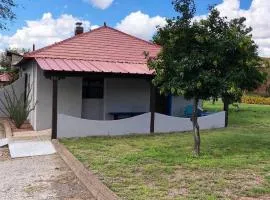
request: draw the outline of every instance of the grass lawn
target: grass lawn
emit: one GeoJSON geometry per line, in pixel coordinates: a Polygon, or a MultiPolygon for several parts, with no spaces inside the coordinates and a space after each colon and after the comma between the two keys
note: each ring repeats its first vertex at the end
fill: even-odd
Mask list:
{"type": "MultiPolygon", "coordinates": [[[[241,104],[239,113],[232,108],[230,109],[230,127],[225,129],[206,131],[202,131],[202,156],[198,158],[192,156],[193,138],[192,133],[183,133],[161,134],[149,136],[111,137],[107,138],[101,137],[93,138],[71,139],[61,140],[75,156],[86,166],[92,169],[108,187],[118,194],[121,198],[126,199],[146,200],[151,199],[237,199],[241,197],[270,197],[270,106],[249,105],[241,104]]],[[[210,103],[205,103],[204,107],[208,110],[220,110],[222,105],[218,103],[214,105],[210,103]]]]}

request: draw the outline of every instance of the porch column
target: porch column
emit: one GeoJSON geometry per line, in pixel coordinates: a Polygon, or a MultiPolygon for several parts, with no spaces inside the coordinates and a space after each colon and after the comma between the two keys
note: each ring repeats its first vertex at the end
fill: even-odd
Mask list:
{"type": "Polygon", "coordinates": [[[51,139],[57,139],[57,113],[58,115],[57,111],[58,95],[58,78],[56,77],[52,77],[53,88],[52,89],[52,135],[51,139]]]}
{"type": "Polygon", "coordinates": [[[156,89],[152,82],[150,82],[150,110],[151,114],[150,125],[150,133],[154,133],[155,131],[155,110],[156,104],[155,106],[156,102],[156,89]]]}
{"type": "Polygon", "coordinates": [[[26,72],[24,75],[25,80],[24,78],[24,103],[26,103],[27,99],[27,93],[29,88],[28,87],[28,75],[26,72]]]}

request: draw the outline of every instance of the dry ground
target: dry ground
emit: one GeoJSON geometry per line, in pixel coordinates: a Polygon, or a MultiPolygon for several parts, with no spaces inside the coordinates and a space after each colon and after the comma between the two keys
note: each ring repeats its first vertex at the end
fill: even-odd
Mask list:
{"type": "Polygon", "coordinates": [[[84,186],[79,181],[72,171],[68,168],[62,159],[57,154],[53,155],[45,156],[16,159],[11,159],[7,148],[0,148],[0,178],[1,182],[0,187],[0,200],[25,200],[23,199],[31,200],[55,200],[53,199],[62,200],[93,200],[92,196],[84,186]]]}

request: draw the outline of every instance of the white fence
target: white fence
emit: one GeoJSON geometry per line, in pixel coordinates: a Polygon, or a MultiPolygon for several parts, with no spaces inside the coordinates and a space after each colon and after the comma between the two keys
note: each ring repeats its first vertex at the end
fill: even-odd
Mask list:
{"type": "MultiPolygon", "coordinates": [[[[83,137],[92,136],[114,136],[119,135],[142,134],[150,134],[150,112],[142,115],[126,119],[110,121],[99,121],[82,119],[61,114],[58,115],[58,129],[57,133],[59,138],[83,137]]],[[[155,132],[161,132],[165,133],[172,132],[177,132],[192,131],[192,122],[187,118],[172,117],[156,113],[155,116],[155,132]]],[[[219,128],[223,128],[225,125],[225,112],[220,112],[211,115],[199,118],[199,123],[201,130],[208,129],[219,128]]]]}
{"type": "MultiPolygon", "coordinates": [[[[188,118],[182,118],[169,116],[156,113],[155,116],[155,132],[180,132],[189,131],[193,130],[192,121],[188,118]]],[[[221,128],[225,127],[225,112],[220,112],[218,113],[210,114],[210,115],[198,118],[198,122],[201,130],[213,129],[217,128],[221,128]]]]}
{"type": "MultiPolygon", "coordinates": [[[[24,77],[21,77],[10,85],[8,85],[2,88],[0,88],[0,99],[4,101],[5,102],[4,92],[7,91],[8,91],[10,95],[11,94],[13,93],[12,90],[12,86],[14,89],[15,93],[18,97],[22,94],[24,93],[25,81],[24,77]]],[[[0,117],[6,117],[4,113],[0,110],[0,117]]],[[[1,109],[5,109],[4,108],[3,106],[1,102],[0,105],[1,109]]]]}

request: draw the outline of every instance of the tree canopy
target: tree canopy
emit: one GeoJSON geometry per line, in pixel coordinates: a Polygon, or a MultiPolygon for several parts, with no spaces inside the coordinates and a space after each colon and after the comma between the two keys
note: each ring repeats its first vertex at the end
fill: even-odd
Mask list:
{"type": "Polygon", "coordinates": [[[195,5],[193,0],[178,0],[173,2],[175,9],[179,14],[179,16],[175,18],[167,20],[167,26],[160,28],[154,38],[154,42],[162,46],[162,51],[155,59],[149,59],[149,64],[150,68],[155,69],[156,73],[153,83],[159,88],[162,93],[177,95],[182,95],[188,100],[194,99],[192,123],[193,121],[195,143],[194,148],[194,152],[198,155],[200,152],[200,138],[199,127],[197,119],[197,113],[198,103],[200,99],[218,98],[219,93],[221,86],[219,63],[220,56],[218,52],[219,48],[218,38],[209,31],[207,26],[201,21],[192,21],[195,13],[195,5]]]}
{"type": "Polygon", "coordinates": [[[225,17],[221,17],[219,11],[212,8],[211,13],[207,19],[201,21],[207,26],[213,37],[218,37],[216,41],[218,44],[218,50],[220,58],[218,62],[220,73],[219,79],[221,80],[222,84],[220,95],[224,104],[224,109],[226,112],[226,120],[225,125],[228,126],[228,114],[229,104],[240,101],[244,91],[251,91],[255,89],[265,81],[266,75],[260,72],[259,67],[262,59],[258,55],[258,47],[252,39],[252,28],[245,25],[246,19],[243,17],[235,19],[229,20],[225,17]]]}
{"type": "Polygon", "coordinates": [[[14,14],[13,10],[16,6],[16,4],[14,0],[0,0],[0,30],[7,29],[7,21],[11,21],[15,19],[16,17],[15,12],[14,14]]]}
{"type": "Polygon", "coordinates": [[[259,61],[257,46],[252,39],[251,28],[244,26],[245,18],[229,20],[225,17],[221,17],[219,12],[212,7],[209,14],[206,19],[198,20],[194,20],[194,15],[196,11],[195,5],[193,0],[173,0],[174,10],[178,12],[178,16],[171,19],[167,19],[167,25],[164,27],[159,27],[156,35],[154,36],[153,41],[162,46],[161,53],[155,58],[149,58],[149,67],[155,70],[156,74],[153,83],[159,88],[161,93],[177,95],[181,95],[189,100],[193,99],[193,115],[192,120],[194,132],[194,151],[198,156],[200,153],[200,137],[199,126],[197,118],[198,100],[216,99],[220,97],[230,101],[234,101],[241,96],[243,90],[248,90],[256,87],[264,80],[264,76],[255,68],[259,61]]]}

